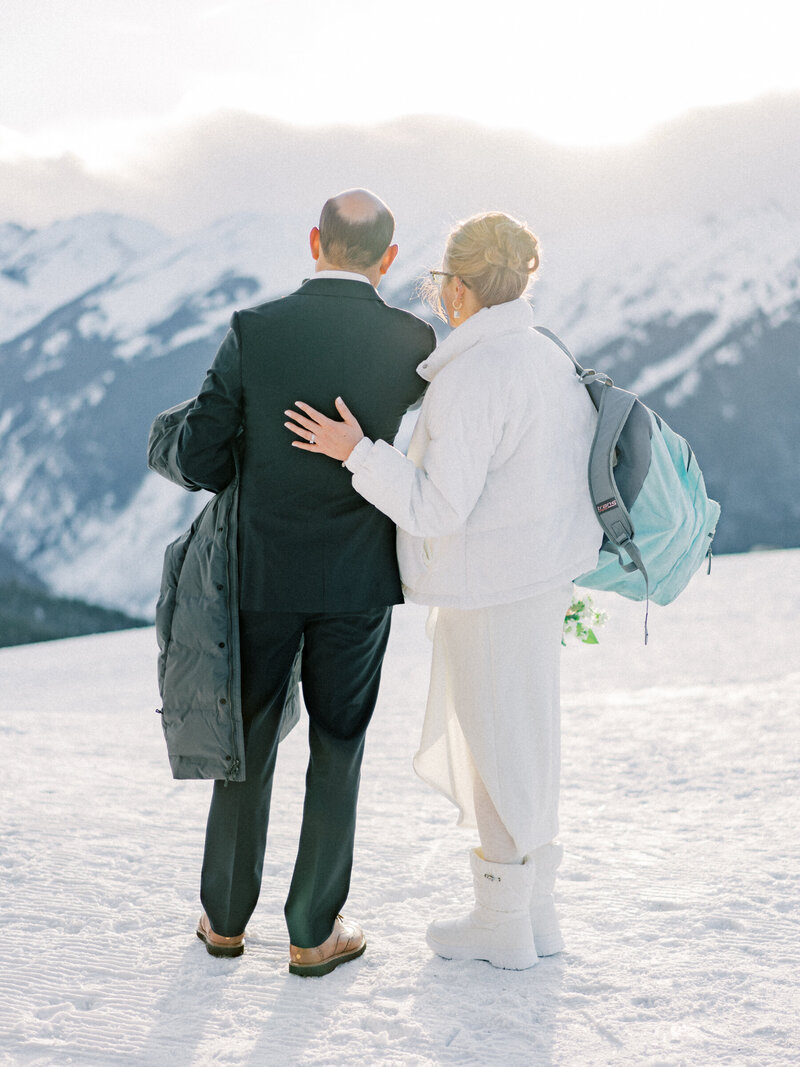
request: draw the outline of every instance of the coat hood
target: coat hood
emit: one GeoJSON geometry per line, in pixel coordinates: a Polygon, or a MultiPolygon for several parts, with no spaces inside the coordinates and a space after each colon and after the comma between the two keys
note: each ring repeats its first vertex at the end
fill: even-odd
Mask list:
{"type": "Polygon", "coordinates": [[[522,331],[533,326],[533,310],[527,299],[521,297],[515,300],[481,309],[452,331],[417,368],[417,372],[423,379],[430,381],[452,360],[478,343],[504,334],[522,331]]]}

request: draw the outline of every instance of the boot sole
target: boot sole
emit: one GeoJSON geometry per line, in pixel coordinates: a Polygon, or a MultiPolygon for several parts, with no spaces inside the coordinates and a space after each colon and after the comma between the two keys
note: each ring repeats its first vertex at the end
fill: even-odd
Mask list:
{"type": "Polygon", "coordinates": [[[351,952],[332,957],[318,964],[298,964],[289,962],[289,973],[303,977],[320,977],[326,975],[342,964],[362,956],[366,948],[366,940],[357,949],[351,952]]]}
{"type": "Polygon", "coordinates": [[[526,970],[536,965],[540,958],[535,952],[532,958],[526,955],[522,956],[507,958],[502,962],[497,962],[488,955],[481,956],[465,954],[460,955],[440,944],[428,934],[426,938],[428,946],[438,955],[445,959],[456,960],[477,960],[488,963],[498,969],[526,970]]]}
{"type": "Polygon", "coordinates": [[[242,955],[244,951],[244,942],[235,946],[220,946],[210,941],[198,928],[196,932],[197,937],[204,943],[209,954],[218,958],[234,958],[242,955]]]}

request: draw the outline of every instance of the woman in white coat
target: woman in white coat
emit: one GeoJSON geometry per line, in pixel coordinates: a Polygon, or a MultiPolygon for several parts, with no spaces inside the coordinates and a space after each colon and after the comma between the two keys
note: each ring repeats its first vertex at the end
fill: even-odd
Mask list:
{"type": "Polygon", "coordinates": [[[462,824],[477,826],[481,847],[471,852],[476,906],[466,918],[433,922],[428,931],[428,945],[445,958],[488,959],[494,966],[522,969],[563,948],[551,894],[562,849],[556,844],[560,759],[559,678],[561,635],[573,578],[595,566],[602,535],[587,493],[587,462],[595,424],[595,411],[571,364],[552,343],[533,330],[532,308],[523,295],[539,263],[537,239],[522,223],[502,213],[486,213],[459,224],[449,236],[439,278],[441,304],[453,331],[417,369],[429,383],[407,457],[383,441],[369,441],[341,398],[335,402],[343,421],[331,420],[302,402],[286,424],[298,436],[295,446],[339,459],[353,474],[353,488],[397,523],[400,572],[407,599],[432,606],[433,653],[430,688],[420,747],[414,762],[419,775],[457,804],[462,824]]]}

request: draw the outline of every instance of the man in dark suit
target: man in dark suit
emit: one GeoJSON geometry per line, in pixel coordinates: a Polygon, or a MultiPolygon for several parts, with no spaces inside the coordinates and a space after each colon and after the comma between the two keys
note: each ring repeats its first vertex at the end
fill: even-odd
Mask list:
{"type": "Polygon", "coordinates": [[[281,715],[295,655],[302,639],[302,686],[309,719],[310,751],[300,843],[285,912],[290,938],[290,971],[306,975],[321,975],[365,951],[364,931],[338,915],[349,891],[358,789],[365,733],[375,706],[393,604],[402,602],[393,524],[352,490],[349,472],[335,461],[310,458],[292,447],[283,412],[300,397],[335,418],[334,399],[342,393],[362,416],[365,434],[392,441],[405,411],[418,399],[425,385],[414,370],[436,345],[432,327],[406,312],[385,305],[375,289],[397,255],[393,217],[384,203],[368,191],[353,189],[329,199],[309,237],[316,275],[287,297],[236,313],[180,435],[176,458],[184,477],[196,485],[218,492],[234,477],[233,446],[237,435],[241,451],[239,514],[240,626],[246,781],[215,783],[208,821],[201,885],[202,915],[197,932],[213,955],[235,956],[243,952],[245,928],[259,896],[281,715]]]}

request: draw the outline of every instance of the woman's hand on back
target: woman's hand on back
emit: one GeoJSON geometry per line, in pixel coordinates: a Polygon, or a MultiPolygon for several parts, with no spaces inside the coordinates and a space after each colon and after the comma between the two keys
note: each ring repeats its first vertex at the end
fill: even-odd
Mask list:
{"type": "Polygon", "coordinates": [[[340,396],[335,402],[338,411],[342,417],[342,421],[330,419],[304,402],[296,401],[294,406],[301,411],[289,410],[284,412],[291,420],[284,425],[301,439],[292,442],[293,447],[319,453],[344,462],[364,435],[359,423],[346,406],[340,396]]]}

